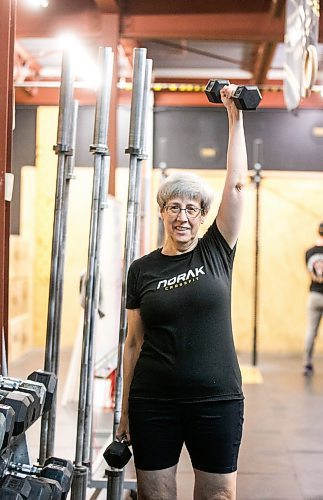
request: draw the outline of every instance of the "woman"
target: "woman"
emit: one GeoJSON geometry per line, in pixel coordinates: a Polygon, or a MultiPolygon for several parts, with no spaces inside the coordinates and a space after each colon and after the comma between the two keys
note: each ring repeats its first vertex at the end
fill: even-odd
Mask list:
{"type": "Polygon", "coordinates": [[[229,135],[226,178],[222,198],[216,219],[202,238],[198,240],[198,229],[204,221],[212,200],[210,189],[201,178],[186,173],[170,176],[161,184],[157,197],[166,237],[164,246],[133,262],[129,269],[127,298],[128,330],[124,356],[124,380],[122,414],[116,438],[131,440],[136,468],[139,500],[176,500],[176,469],[182,447],[185,442],[195,473],[194,500],[235,499],[237,461],[242,432],[243,416],[243,397],[240,372],[234,347],[231,323],[231,274],[242,211],[244,185],[247,172],[247,162],[242,113],[235,106],[231,97],[236,87],[232,84],[221,89],[221,98],[227,110],[229,125],[229,135]]]}

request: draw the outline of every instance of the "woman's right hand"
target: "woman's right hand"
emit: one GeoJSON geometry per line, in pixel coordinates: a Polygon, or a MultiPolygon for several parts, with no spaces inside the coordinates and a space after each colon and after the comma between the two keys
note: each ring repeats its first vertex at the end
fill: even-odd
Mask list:
{"type": "Polygon", "coordinates": [[[120,422],[116,433],[116,439],[120,441],[125,440],[130,446],[131,442],[129,430],[129,421],[128,414],[121,414],[120,422]]]}

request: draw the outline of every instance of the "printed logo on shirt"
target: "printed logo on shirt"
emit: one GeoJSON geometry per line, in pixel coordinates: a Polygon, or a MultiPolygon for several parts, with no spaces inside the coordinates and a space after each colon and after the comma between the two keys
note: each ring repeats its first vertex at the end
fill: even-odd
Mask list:
{"type": "Polygon", "coordinates": [[[199,275],[206,275],[205,271],[203,270],[204,266],[198,268],[197,267],[193,270],[191,269],[187,272],[171,278],[169,279],[161,280],[158,282],[157,289],[162,289],[166,291],[187,285],[199,280],[199,275]]]}
{"type": "Polygon", "coordinates": [[[307,266],[309,271],[322,278],[323,274],[323,254],[321,253],[314,253],[308,260],[307,266]]]}

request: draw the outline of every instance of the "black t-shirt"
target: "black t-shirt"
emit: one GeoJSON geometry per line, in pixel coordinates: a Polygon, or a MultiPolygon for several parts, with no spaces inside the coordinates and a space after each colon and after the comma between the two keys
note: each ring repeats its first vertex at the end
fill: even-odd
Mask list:
{"type": "MultiPolygon", "coordinates": [[[[314,246],[307,250],[305,257],[307,268],[312,274],[321,276],[322,271],[323,259],[323,246],[314,246]]],[[[312,280],[310,287],[310,291],[314,291],[319,293],[323,293],[323,283],[318,283],[312,280]]]]}
{"type": "Polygon", "coordinates": [[[214,223],[192,251],[180,255],[168,256],[161,253],[161,249],[156,250],[132,263],[128,272],[127,309],[139,309],[144,327],[144,343],[135,369],[130,391],[130,398],[177,399],[186,401],[242,399],[241,376],[233,341],[231,318],[231,278],[235,249],[231,249],[214,223]]]}

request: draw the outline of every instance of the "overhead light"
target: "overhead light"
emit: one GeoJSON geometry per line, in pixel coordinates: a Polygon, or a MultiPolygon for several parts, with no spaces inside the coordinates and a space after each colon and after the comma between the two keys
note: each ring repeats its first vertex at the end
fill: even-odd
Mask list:
{"type": "Polygon", "coordinates": [[[99,70],[95,60],[93,58],[79,40],[74,34],[67,33],[59,36],[58,39],[62,51],[68,50],[71,56],[72,61],[74,66],[75,76],[88,83],[90,87],[96,88],[100,83],[99,70]]]}
{"type": "Polygon", "coordinates": [[[323,126],[314,126],[312,129],[312,133],[314,137],[318,138],[322,138],[323,136],[323,126]]]}
{"type": "Polygon", "coordinates": [[[47,0],[24,0],[24,3],[32,8],[47,8],[49,4],[47,0]]]}
{"type": "Polygon", "coordinates": [[[215,158],[217,152],[215,148],[211,147],[204,147],[200,148],[200,156],[203,158],[215,158]]]}

